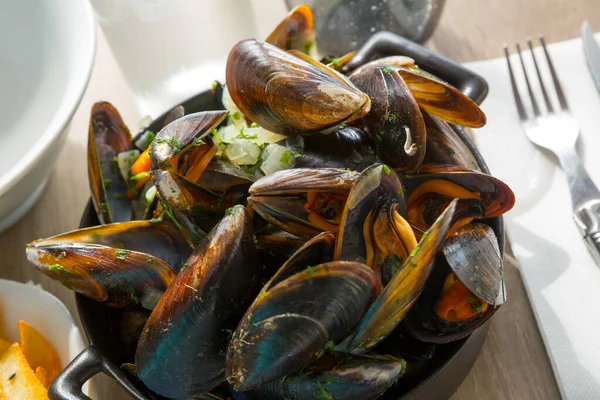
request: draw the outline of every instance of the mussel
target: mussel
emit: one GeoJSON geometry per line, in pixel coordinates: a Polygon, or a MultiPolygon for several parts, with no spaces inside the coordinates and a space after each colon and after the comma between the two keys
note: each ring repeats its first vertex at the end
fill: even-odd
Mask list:
{"type": "Polygon", "coordinates": [[[272,132],[286,134],[319,132],[333,128],[339,124],[361,118],[369,111],[371,104],[369,97],[354,86],[345,76],[305,55],[293,55],[267,43],[254,40],[245,40],[235,45],[229,54],[226,70],[226,82],[233,101],[246,117],[272,132]]]}
{"type": "Polygon", "coordinates": [[[337,231],[346,199],[358,173],[342,169],[328,168],[297,168],[277,172],[260,179],[250,187],[249,192],[248,205],[254,209],[257,213],[270,223],[285,231],[300,237],[308,239],[323,231],[337,231]]]}
{"type": "Polygon", "coordinates": [[[296,49],[310,55],[311,51],[315,45],[313,28],[314,26],[314,19],[312,11],[307,5],[299,5],[290,11],[286,17],[271,33],[267,38],[266,42],[284,50],[296,49]]]}
{"type": "Polygon", "coordinates": [[[78,230],[30,243],[26,249],[28,260],[41,272],[69,288],[94,300],[105,302],[108,306],[121,307],[128,305],[140,305],[151,309],[156,302],[156,298],[161,295],[174,278],[191,249],[170,222],[133,221],[106,225],[78,230]]]}
{"type": "Polygon", "coordinates": [[[432,164],[456,166],[473,170],[479,171],[480,169],[477,161],[471,152],[453,128],[445,121],[426,113],[422,113],[425,123],[427,133],[426,138],[426,152],[423,164],[432,164]]]}
{"type": "Polygon", "coordinates": [[[371,98],[372,106],[370,111],[362,120],[365,128],[377,145],[378,154],[384,162],[408,172],[414,172],[418,170],[423,160],[425,153],[426,130],[422,115],[413,95],[396,69],[388,66],[372,65],[363,67],[352,73],[348,78],[371,98]]]}
{"type": "Polygon", "coordinates": [[[497,239],[492,229],[487,225],[476,223],[464,226],[460,229],[445,242],[443,252],[446,263],[438,263],[425,290],[405,320],[404,325],[410,334],[424,342],[445,343],[465,337],[488,320],[506,300],[506,292],[503,278],[502,261],[497,239]]]}
{"type": "Polygon", "coordinates": [[[174,220],[183,230],[188,240],[192,243],[196,243],[206,230],[210,229],[218,220],[224,211],[238,202],[239,196],[235,193],[219,195],[198,185],[197,183],[216,152],[216,147],[208,134],[226,118],[228,112],[222,111],[208,111],[187,115],[173,122],[161,130],[153,143],[150,154],[153,181],[157,189],[163,204],[174,220]]]}
{"type": "Polygon", "coordinates": [[[437,253],[442,246],[447,231],[450,226],[456,206],[456,200],[454,200],[424,235],[418,245],[413,250],[408,258],[393,276],[382,293],[371,306],[364,316],[355,332],[344,345],[344,349],[355,354],[360,354],[372,348],[389,334],[403,319],[409,311],[423,290],[431,272],[437,253]]]}
{"type": "Polygon", "coordinates": [[[407,176],[404,181],[407,188],[407,221],[419,232],[425,231],[452,199],[459,198],[457,214],[452,227],[448,233],[449,236],[462,226],[466,225],[475,218],[490,218],[499,216],[511,209],[515,201],[514,193],[505,183],[496,178],[481,172],[459,167],[429,164],[421,167],[419,175],[407,176]]]}
{"type": "Polygon", "coordinates": [[[219,385],[224,380],[225,354],[229,340],[228,333],[235,329],[243,314],[258,292],[259,263],[257,258],[250,217],[243,206],[234,206],[219,223],[198,245],[188,260],[186,268],[179,273],[155,307],[143,331],[136,351],[135,362],[140,378],[148,388],[161,395],[173,398],[186,398],[200,395],[219,385]]]}
{"type": "Polygon", "coordinates": [[[396,67],[397,71],[411,91],[415,99],[423,111],[447,121],[460,125],[477,128],[486,124],[486,116],[473,100],[455,88],[436,77],[418,68],[396,67]]]}
{"type": "Polygon", "coordinates": [[[257,392],[262,398],[273,399],[291,399],[302,400],[325,399],[350,400],[364,400],[375,399],[380,396],[401,377],[406,368],[406,362],[401,359],[373,354],[369,355],[353,355],[337,352],[329,352],[299,372],[264,384],[258,388],[257,392]]]}
{"type": "Polygon", "coordinates": [[[314,265],[291,261],[285,264],[265,287],[249,309],[235,332],[227,354],[227,377],[236,390],[244,391],[257,387],[264,383],[295,372],[319,357],[328,343],[337,344],[349,334],[372,301],[381,291],[380,279],[364,264],[340,261],[314,265]]]}
{"type": "Polygon", "coordinates": [[[128,187],[117,163],[117,155],[133,148],[130,133],[117,110],[108,102],[98,102],[93,105],[91,113],[88,140],[88,168],[89,180],[94,207],[101,223],[128,221],[132,219],[132,209],[130,201],[127,196],[128,187]]]}

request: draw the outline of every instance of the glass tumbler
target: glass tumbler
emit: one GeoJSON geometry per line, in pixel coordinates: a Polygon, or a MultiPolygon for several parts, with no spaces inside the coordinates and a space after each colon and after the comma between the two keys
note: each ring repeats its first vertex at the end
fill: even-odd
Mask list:
{"type": "Polygon", "coordinates": [[[148,115],[154,118],[186,99],[208,88],[215,79],[224,80],[224,66],[229,50],[238,41],[257,36],[251,0],[91,0],[100,25],[119,66],[135,95],[135,101],[141,115],[148,115]]]}

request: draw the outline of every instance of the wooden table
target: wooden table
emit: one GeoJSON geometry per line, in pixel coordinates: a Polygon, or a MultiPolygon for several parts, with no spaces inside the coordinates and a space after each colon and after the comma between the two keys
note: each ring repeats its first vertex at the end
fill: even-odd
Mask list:
{"type": "MultiPolygon", "coordinates": [[[[48,186],[39,202],[23,220],[0,235],[0,278],[24,281],[40,282],[44,288],[59,297],[76,316],[73,294],[60,285],[40,275],[27,263],[24,253],[25,244],[32,240],[76,228],[82,211],[89,196],[87,178],[85,149],[89,111],[93,102],[99,100],[109,100],[120,110],[127,124],[135,126],[138,117],[131,99],[131,95],[103,40],[99,40],[96,66],[88,89],[72,122],[68,141],[53,172],[48,186]]],[[[502,43],[511,43],[543,31],[549,43],[577,37],[582,22],[586,17],[596,29],[600,29],[600,3],[596,0],[448,0],[440,24],[428,45],[442,54],[461,62],[502,56],[502,43]]],[[[505,274],[509,291],[509,300],[492,319],[490,332],[482,352],[475,365],[452,399],[532,399],[552,400],[560,397],[541,338],[514,259],[507,254],[505,274]]],[[[127,397],[120,388],[106,378],[100,377],[95,380],[100,399],[123,399],[127,397]]]]}

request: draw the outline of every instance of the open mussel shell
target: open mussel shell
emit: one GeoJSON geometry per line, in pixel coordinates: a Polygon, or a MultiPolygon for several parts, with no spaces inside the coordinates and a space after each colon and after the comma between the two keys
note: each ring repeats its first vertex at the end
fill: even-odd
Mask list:
{"type": "MultiPolygon", "coordinates": [[[[294,373],[318,357],[329,342],[338,343],[350,333],[372,301],[382,289],[379,279],[365,264],[338,261],[308,267],[280,281],[277,276],[273,279],[280,282],[263,290],[242,319],[234,335],[227,354],[227,377],[236,390],[242,391],[255,388],[266,382],[294,373]]],[[[287,275],[289,266],[280,273],[287,275]]]]}
{"type": "Polygon", "coordinates": [[[351,74],[349,78],[359,89],[368,94],[371,99],[372,104],[370,112],[362,119],[364,126],[377,145],[378,154],[385,163],[407,172],[414,172],[418,170],[425,155],[426,130],[422,115],[418,104],[396,68],[373,65],[369,67],[363,67],[351,74]]]}
{"type": "Polygon", "coordinates": [[[92,244],[112,247],[116,250],[130,250],[146,254],[163,260],[177,272],[189,256],[192,250],[176,227],[170,221],[130,221],[80,229],[32,242],[28,247],[43,248],[52,246],[58,249],[62,248],[66,251],[75,244],[92,244]]]}
{"type": "Polygon", "coordinates": [[[88,141],[88,172],[93,204],[100,222],[104,224],[131,220],[133,211],[127,195],[128,187],[120,171],[117,161],[117,154],[132,149],[131,135],[117,110],[109,102],[98,102],[93,105],[91,112],[88,141]]]}
{"type": "Polygon", "coordinates": [[[506,300],[506,292],[502,271],[502,261],[496,238],[491,228],[483,224],[470,224],[460,229],[446,241],[443,252],[447,263],[438,261],[425,290],[405,320],[404,327],[410,334],[421,341],[435,343],[445,343],[464,338],[487,321],[506,300]],[[454,280],[458,279],[460,285],[466,287],[465,291],[457,292],[463,296],[450,298],[450,304],[443,306],[444,319],[435,311],[444,294],[454,296],[455,294],[443,293],[450,273],[454,274],[454,280]],[[468,319],[454,318],[462,313],[461,308],[471,308],[468,319]]]}
{"type": "Polygon", "coordinates": [[[405,212],[403,189],[402,184],[395,172],[385,165],[379,164],[374,164],[363,171],[357,179],[349,193],[343,213],[337,238],[334,259],[339,260],[366,262],[368,250],[365,240],[365,224],[369,215],[377,214],[383,206],[387,207],[396,204],[401,214],[405,212]]]}
{"type": "Polygon", "coordinates": [[[433,267],[436,255],[442,246],[447,231],[450,226],[456,205],[456,200],[454,200],[423,237],[418,245],[384,289],[382,293],[370,307],[353,335],[344,345],[345,351],[357,354],[363,353],[376,345],[390,333],[404,318],[422,292],[433,267]]]}
{"type": "Polygon", "coordinates": [[[410,89],[414,97],[422,110],[449,122],[465,126],[478,128],[486,124],[486,116],[473,100],[455,88],[435,77],[419,69],[415,68],[397,67],[398,72],[406,84],[410,89]]]}
{"type": "Polygon", "coordinates": [[[150,154],[152,171],[161,170],[175,172],[192,182],[197,182],[216,152],[216,147],[209,135],[210,131],[218,126],[226,117],[228,113],[224,111],[206,111],[187,115],[176,120],[163,128],[157,135],[153,143],[150,154]]]}
{"type": "Polygon", "coordinates": [[[315,44],[314,31],[314,17],[312,11],[309,6],[303,4],[298,6],[291,10],[284,20],[275,28],[267,38],[266,42],[284,50],[289,50],[293,49],[301,51],[306,54],[310,53],[315,44]]]}
{"type": "Polygon", "coordinates": [[[129,305],[139,305],[150,308],[154,305],[156,296],[161,294],[169,285],[176,275],[175,271],[161,259],[140,252],[115,248],[101,245],[78,243],[67,244],[63,243],[51,244],[46,244],[42,241],[30,243],[26,250],[27,258],[41,273],[61,283],[68,288],[87,297],[97,301],[104,302],[111,307],[121,307],[129,305]]]}
{"type": "Polygon", "coordinates": [[[323,231],[338,231],[339,223],[348,193],[358,175],[356,172],[341,169],[325,168],[298,168],[275,172],[256,181],[249,189],[248,205],[268,222],[285,231],[302,238],[308,239],[323,231]]]}
{"type": "Polygon", "coordinates": [[[243,206],[237,206],[230,210],[217,226],[199,244],[187,262],[187,267],[181,271],[157,304],[146,325],[139,342],[135,359],[140,378],[152,391],[171,398],[187,398],[200,395],[219,385],[224,380],[225,352],[229,339],[228,332],[234,329],[259,290],[258,279],[259,269],[250,218],[243,206]]]}
{"type": "Polygon", "coordinates": [[[256,179],[237,166],[226,161],[213,159],[207,166],[197,183],[201,187],[211,192],[221,194],[237,192],[246,194],[250,186],[256,179]]]}
{"type": "Polygon", "coordinates": [[[319,134],[304,135],[304,149],[301,155],[296,158],[295,168],[347,168],[357,171],[361,171],[374,163],[377,159],[373,143],[369,138],[367,134],[357,127],[347,126],[340,126],[332,132],[325,135],[319,134]]]}
{"type": "Polygon", "coordinates": [[[508,185],[496,178],[478,171],[470,170],[465,168],[442,165],[427,164],[422,166],[418,175],[408,176],[403,181],[407,188],[407,208],[419,201],[419,197],[426,196],[430,193],[439,193],[451,198],[471,198],[480,200],[485,207],[484,214],[485,218],[497,217],[508,211],[514,206],[515,200],[514,194],[508,185]]]}
{"type": "Polygon", "coordinates": [[[468,148],[452,127],[445,121],[426,113],[422,113],[424,119],[427,132],[426,141],[426,150],[425,157],[423,161],[424,164],[432,164],[456,166],[478,171],[480,170],[478,163],[473,154],[468,148]]]}
{"type": "Polygon", "coordinates": [[[322,357],[309,365],[300,372],[261,385],[256,391],[262,398],[273,399],[291,399],[302,400],[325,399],[348,400],[364,400],[375,399],[380,396],[401,377],[406,368],[406,362],[401,359],[377,355],[352,355],[335,352],[328,352],[322,357]]]}
{"type": "Polygon", "coordinates": [[[360,118],[370,110],[370,98],[354,86],[345,76],[307,56],[296,56],[267,43],[254,40],[245,40],[235,45],[229,55],[226,68],[226,80],[228,89],[234,102],[246,117],[268,130],[279,134],[309,133],[327,130],[345,122],[360,118]]]}

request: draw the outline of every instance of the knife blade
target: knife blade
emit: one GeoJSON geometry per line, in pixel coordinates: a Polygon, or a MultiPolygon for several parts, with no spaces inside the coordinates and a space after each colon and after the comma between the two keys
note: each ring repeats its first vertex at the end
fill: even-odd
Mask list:
{"type": "Polygon", "coordinates": [[[583,42],[585,55],[588,62],[588,66],[595,81],[598,90],[600,90],[600,47],[594,37],[594,34],[588,21],[584,21],[581,29],[582,31],[583,42]]]}

